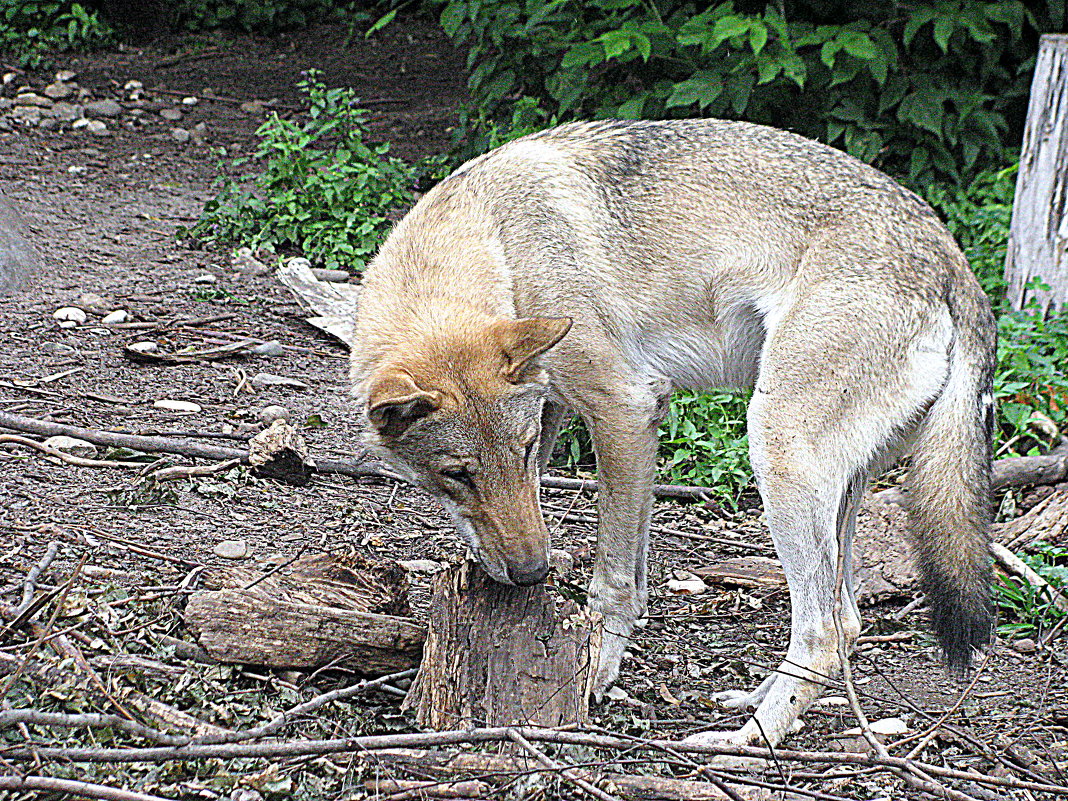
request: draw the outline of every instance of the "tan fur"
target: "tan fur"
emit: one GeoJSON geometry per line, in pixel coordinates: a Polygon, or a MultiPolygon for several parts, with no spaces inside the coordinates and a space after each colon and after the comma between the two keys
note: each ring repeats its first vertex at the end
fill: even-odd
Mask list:
{"type": "MultiPolygon", "coordinates": [[[[986,563],[982,399],[989,391],[994,329],[988,304],[952,238],[924,202],[874,169],[825,146],[761,126],[715,121],[570,124],[513,142],[464,166],[426,195],[398,225],[364,276],[351,372],[355,396],[368,416],[366,444],[451,510],[459,531],[494,579],[527,584],[544,576],[547,534],[538,509],[537,475],[568,412],[582,415],[594,441],[601,483],[597,561],[588,597],[606,621],[597,682],[601,690],[614,679],[629,636],[646,603],[646,555],[659,424],[673,388],[753,387],[749,424],[752,461],[776,545],[790,584],[793,612],[791,644],[784,665],[753,693],[726,694],[726,704],[759,708],[733,741],[780,740],[838,665],[832,614],[838,552],[848,558],[857,505],[869,472],[915,438],[921,465],[957,465],[967,489],[938,499],[947,483],[922,466],[917,473],[919,555],[942,612],[940,635],[964,621],[944,642],[957,659],[984,639],[986,563]]],[[[846,581],[846,628],[851,639],[860,630],[850,574],[846,581]]]]}

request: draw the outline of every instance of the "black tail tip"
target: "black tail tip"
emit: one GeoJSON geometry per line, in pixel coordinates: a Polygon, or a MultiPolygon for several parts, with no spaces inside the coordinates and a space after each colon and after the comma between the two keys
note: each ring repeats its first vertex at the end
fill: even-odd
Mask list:
{"type": "Polygon", "coordinates": [[[963,674],[971,667],[975,655],[987,649],[992,641],[995,628],[995,617],[992,603],[981,603],[965,606],[932,604],[930,608],[931,624],[941,646],[947,667],[952,673],[963,674]]]}

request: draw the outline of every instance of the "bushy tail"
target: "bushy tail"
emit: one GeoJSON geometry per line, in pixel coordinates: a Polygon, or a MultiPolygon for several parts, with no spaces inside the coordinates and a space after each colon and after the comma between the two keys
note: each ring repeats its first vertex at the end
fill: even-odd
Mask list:
{"type": "Polygon", "coordinates": [[[989,645],[995,621],[992,591],[992,569],[989,548],[991,488],[991,437],[994,420],[992,385],[995,329],[984,309],[976,308],[972,324],[960,325],[952,347],[948,382],[922,423],[913,451],[910,474],[909,515],[923,588],[927,598],[932,626],[941,644],[949,667],[962,671],[970,665],[974,649],[989,645]]]}

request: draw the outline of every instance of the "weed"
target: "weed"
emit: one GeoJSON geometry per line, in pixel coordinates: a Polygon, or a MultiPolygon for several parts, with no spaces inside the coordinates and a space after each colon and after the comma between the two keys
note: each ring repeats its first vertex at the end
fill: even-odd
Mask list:
{"type": "MultiPolygon", "coordinates": [[[[300,85],[309,102],[308,119],[302,123],[272,115],[257,131],[260,142],[253,158],[264,166],[250,190],[224,177],[220,193],[206,204],[199,220],[187,234],[201,242],[298,249],[307,257],[330,268],[346,268],[359,271],[373,254],[390,227],[390,213],[411,203],[415,172],[401,160],[388,156],[388,144],[370,145],[365,140],[366,115],[352,89],[326,87],[312,70],[300,85]]],[[[237,159],[233,165],[242,166],[248,159],[237,159]]]]}
{"type": "Polygon", "coordinates": [[[996,587],[998,607],[1007,620],[999,626],[999,633],[1008,637],[1022,637],[1047,631],[1068,614],[1055,605],[1058,597],[1057,590],[1068,590],[1068,548],[1039,541],[1032,545],[1033,553],[1019,553],[1020,558],[1040,576],[1048,582],[1050,586],[1037,588],[1018,578],[1000,576],[996,587]]]}
{"type": "Polygon", "coordinates": [[[0,53],[8,56],[24,67],[36,68],[42,65],[48,51],[83,50],[101,46],[109,42],[113,34],[111,29],[100,17],[96,10],[91,10],[81,3],[64,0],[0,0],[0,53]]]}

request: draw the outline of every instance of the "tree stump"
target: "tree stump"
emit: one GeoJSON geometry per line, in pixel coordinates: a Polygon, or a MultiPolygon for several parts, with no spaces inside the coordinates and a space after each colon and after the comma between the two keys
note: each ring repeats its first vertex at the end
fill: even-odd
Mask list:
{"type": "Polygon", "coordinates": [[[1008,297],[1014,308],[1021,309],[1032,298],[1036,299],[1043,313],[1049,308],[1068,308],[1068,215],[1065,208],[1065,198],[1068,191],[1068,119],[1068,35],[1042,35],[1030,96],[1015,195],[1005,269],[1008,297]],[[1049,291],[1028,289],[1033,278],[1039,278],[1050,287],[1049,291]]]}
{"type": "Polygon", "coordinates": [[[301,558],[286,571],[270,574],[239,568],[220,569],[205,575],[205,584],[213,589],[191,594],[185,612],[185,620],[209,655],[220,662],[244,663],[283,668],[317,668],[329,664],[373,675],[408,669],[418,664],[426,628],[408,616],[407,573],[396,562],[373,563],[356,556],[321,554],[301,558]]]}
{"type": "Polygon", "coordinates": [[[432,610],[420,668],[404,706],[414,710],[419,725],[440,730],[475,726],[530,725],[555,726],[587,723],[589,691],[600,642],[599,625],[594,615],[549,586],[515,587],[495,583],[479,566],[469,562],[438,574],[434,582],[432,610]]]}

